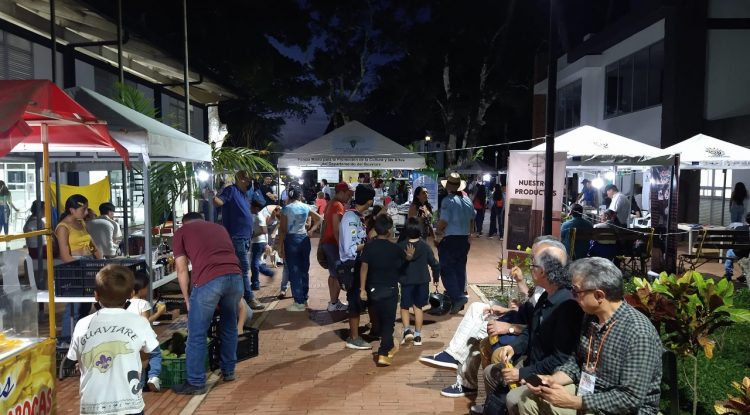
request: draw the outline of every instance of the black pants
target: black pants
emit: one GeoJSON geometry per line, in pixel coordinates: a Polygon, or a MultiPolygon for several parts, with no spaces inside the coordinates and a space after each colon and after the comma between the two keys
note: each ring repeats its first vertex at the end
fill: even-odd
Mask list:
{"type": "Polygon", "coordinates": [[[504,208],[497,208],[495,204],[493,203],[490,214],[490,224],[489,235],[491,236],[497,233],[501,238],[504,233],[504,208]]]}
{"type": "Polygon", "coordinates": [[[387,356],[389,352],[394,346],[393,336],[398,302],[398,288],[387,286],[373,286],[367,289],[368,295],[368,306],[371,307],[377,317],[379,332],[381,338],[380,345],[378,349],[378,355],[387,356]]]}

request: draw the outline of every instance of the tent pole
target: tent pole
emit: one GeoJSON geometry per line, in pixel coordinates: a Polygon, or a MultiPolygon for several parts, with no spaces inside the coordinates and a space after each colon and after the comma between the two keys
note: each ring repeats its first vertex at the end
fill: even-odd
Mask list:
{"type": "MultiPolygon", "coordinates": [[[[37,201],[42,201],[41,180],[44,176],[42,175],[43,155],[40,159],[38,152],[35,156],[35,174],[37,179],[35,183],[35,195],[37,201]]],[[[37,268],[40,273],[43,269],[44,258],[43,255],[43,236],[39,236],[35,238],[37,242],[37,268]]],[[[36,214],[37,219],[36,222],[36,230],[42,230],[43,226],[42,216],[37,212],[32,212],[32,214],[36,214]]],[[[45,186],[50,177],[45,177],[44,180],[45,186]]],[[[50,203],[48,202],[44,204],[50,203]]]]}
{"type": "Polygon", "coordinates": [[[52,83],[57,83],[57,69],[56,60],[57,48],[56,41],[57,43],[56,30],[56,22],[55,0],[50,0],[50,23],[51,57],[52,83]]]}
{"type": "Polygon", "coordinates": [[[56,201],[55,199],[56,204],[58,219],[61,213],[61,195],[60,172],[60,163],[56,161],[55,166],[55,173],[56,201]]]}
{"type": "MultiPolygon", "coordinates": [[[[725,221],[725,209],[726,199],[725,197],[727,181],[727,169],[722,169],[723,175],[722,199],[721,220],[720,225],[724,225],[725,221]]],[[[730,220],[731,222],[731,217],[730,220]]]]}
{"type": "Polygon", "coordinates": [[[121,187],[122,194],[123,216],[123,244],[122,252],[123,256],[128,257],[129,255],[129,203],[127,191],[128,191],[128,180],[126,166],[123,162],[121,167],[122,181],[122,189],[121,187]]]}
{"type": "MultiPolygon", "coordinates": [[[[49,336],[56,339],[56,319],[54,293],[54,274],[52,228],[52,224],[51,203],[45,203],[45,218],[46,222],[45,227],[48,231],[47,237],[47,287],[49,299],[49,336]]],[[[49,181],[50,173],[48,136],[47,138],[48,128],[47,124],[41,123],[41,137],[43,148],[43,168],[45,180],[45,188],[47,196],[51,194],[51,187],[49,181]]],[[[60,196],[59,189],[59,180],[57,181],[58,191],[57,193],[58,201],[60,196]]],[[[59,165],[57,174],[59,179],[59,165]]]]}
{"type": "Polygon", "coordinates": [[[150,303],[153,302],[153,291],[152,287],[153,283],[152,256],[152,247],[151,214],[151,198],[149,188],[150,190],[149,166],[147,161],[142,159],[143,163],[143,182],[144,190],[143,194],[144,212],[144,241],[146,265],[149,277],[149,282],[148,299],[150,303]]]}

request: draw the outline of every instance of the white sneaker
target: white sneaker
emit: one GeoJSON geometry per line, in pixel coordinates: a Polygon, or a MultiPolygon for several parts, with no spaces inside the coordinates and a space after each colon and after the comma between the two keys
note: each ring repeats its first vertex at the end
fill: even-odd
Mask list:
{"type": "Polygon", "coordinates": [[[329,312],[343,311],[347,311],[348,309],[348,304],[342,302],[342,301],[338,301],[335,303],[328,303],[327,310],[329,312]]]}
{"type": "Polygon", "coordinates": [[[286,307],[286,311],[295,312],[302,312],[307,310],[306,304],[298,304],[300,303],[293,302],[293,303],[286,307]]]}
{"type": "Polygon", "coordinates": [[[483,414],[484,412],[484,405],[480,404],[476,404],[471,406],[470,410],[472,414],[483,414]]]}
{"type": "Polygon", "coordinates": [[[161,388],[160,385],[160,378],[155,376],[148,379],[147,385],[150,391],[155,392],[159,392],[161,388]]]}

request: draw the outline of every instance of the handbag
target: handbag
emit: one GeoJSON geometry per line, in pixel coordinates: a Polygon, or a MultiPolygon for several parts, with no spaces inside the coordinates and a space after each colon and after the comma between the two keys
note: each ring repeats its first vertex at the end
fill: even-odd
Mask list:
{"type": "Polygon", "coordinates": [[[343,262],[339,262],[336,264],[335,273],[342,290],[347,290],[353,285],[355,276],[356,260],[348,260],[343,262]]]}

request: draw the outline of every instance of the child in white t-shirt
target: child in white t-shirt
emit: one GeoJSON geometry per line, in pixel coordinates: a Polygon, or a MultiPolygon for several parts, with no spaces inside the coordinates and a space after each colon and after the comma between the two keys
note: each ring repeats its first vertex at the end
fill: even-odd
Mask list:
{"type": "Polygon", "coordinates": [[[125,309],[133,290],[134,279],[132,271],[125,267],[116,265],[108,265],[97,273],[95,285],[95,298],[98,303],[98,311],[78,321],[73,332],[67,358],[77,362],[81,373],[80,386],[80,414],[85,415],[122,415],[143,413],[144,408],[141,378],[142,367],[141,358],[159,346],[156,336],[147,320],[130,312],[125,309]]]}
{"type": "MultiPolygon", "coordinates": [[[[146,299],[148,296],[149,279],[148,275],[143,272],[137,272],[134,277],[134,288],[131,300],[127,310],[144,317],[151,323],[157,320],[165,311],[165,307],[157,307],[157,310],[152,314],[152,306],[146,299]]],[[[149,355],[149,368],[146,380],[147,385],[150,391],[155,392],[160,391],[160,379],[162,358],[160,348],[157,346],[149,355]]]]}

